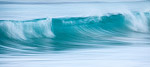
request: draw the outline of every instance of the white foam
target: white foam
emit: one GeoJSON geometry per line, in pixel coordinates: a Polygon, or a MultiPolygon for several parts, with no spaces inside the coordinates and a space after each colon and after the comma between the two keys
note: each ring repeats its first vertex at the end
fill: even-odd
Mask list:
{"type": "Polygon", "coordinates": [[[8,21],[0,23],[0,27],[5,29],[5,32],[4,33],[8,35],[10,37],[17,39],[22,39],[26,40],[27,38],[42,37],[44,35],[46,37],[54,37],[54,34],[52,33],[51,26],[51,19],[47,18],[46,20],[41,20],[37,22],[31,21],[33,22],[18,22],[20,21],[16,22],[18,21],[14,22],[10,21],[8,23],[8,21]]]}

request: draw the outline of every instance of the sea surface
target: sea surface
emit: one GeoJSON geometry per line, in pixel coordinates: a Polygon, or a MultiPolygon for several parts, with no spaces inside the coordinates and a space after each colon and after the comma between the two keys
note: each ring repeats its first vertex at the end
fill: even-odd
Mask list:
{"type": "Polygon", "coordinates": [[[0,6],[0,67],[150,67],[150,2],[146,1],[141,1],[139,2],[76,2],[48,3],[1,3],[0,6]]]}

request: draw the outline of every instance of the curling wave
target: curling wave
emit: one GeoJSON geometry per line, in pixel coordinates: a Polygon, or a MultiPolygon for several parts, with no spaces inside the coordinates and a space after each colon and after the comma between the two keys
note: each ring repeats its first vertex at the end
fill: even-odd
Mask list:
{"type": "MultiPolygon", "coordinates": [[[[0,53],[13,52],[11,51],[21,52],[30,52],[30,53],[34,52],[51,51],[63,50],[76,48],[89,47],[95,47],[94,45],[103,47],[106,44],[110,44],[116,43],[114,44],[124,43],[124,44],[128,43],[132,43],[127,38],[135,39],[139,38],[141,43],[143,40],[149,40],[150,36],[146,36],[149,34],[150,30],[149,26],[150,24],[150,13],[148,12],[133,12],[128,14],[122,13],[116,13],[118,14],[109,13],[105,15],[101,16],[97,16],[77,17],[72,17],[52,18],[45,18],[29,20],[20,21],[16,20],[0,20],[0,49],[0,53]],[[137,35],[141,35],[144,37],[134,36],[129,36],[133,33],[136,33],[137,35]],[[146,37],[148,39],[145,39],[145,35],[146,37]]],[[[146,42],[144,41],[144,43],[150,43],[150,42],[146,42]]]]}

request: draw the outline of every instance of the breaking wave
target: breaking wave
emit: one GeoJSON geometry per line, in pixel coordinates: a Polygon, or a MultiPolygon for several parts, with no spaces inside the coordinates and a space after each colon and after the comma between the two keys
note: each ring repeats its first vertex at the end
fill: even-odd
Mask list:
{"type": "MultiPolygon", "coordinates": [[[[102,16],[97,16],[77,17],[71,17],[51,18],[44,18],[29,20],[21,20],[23,21],[17,20],[0,20],[0,49],[0,53],[10,53],[13,51],[18,52],[33,53],[45,51],[57,51],[69,49],[87,47],[103,47],[110,44],[118,44],[123,43],[125,44],[134,43],[129,40],[132,39],[136,39],[134,40],[139,42],[138,43],[142,42],[144,41],[142,40],[147,40],[150,38],[149,34],[150,30],[150,13],[148,12],[131,12],[127,14],[123,13],[116,13],[118,14],[109,13],[102,16]],[[133,32],[136,36],[131,35],[133,32]],[[138,36],[141,35],[142,37],[138,36]]],[[[150,43],[150,42],[146,41],[143,42],[145,43],[150,43]]]]}

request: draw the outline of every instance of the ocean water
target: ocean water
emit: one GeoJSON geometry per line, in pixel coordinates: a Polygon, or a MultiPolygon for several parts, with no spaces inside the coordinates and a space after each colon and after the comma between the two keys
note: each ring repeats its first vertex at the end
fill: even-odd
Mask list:
{"type": "Polygon", "coordinates": [[[72,3],[74,2],[50,3],[10,3],[0,4],[0,67],[150,67],[150,2],[146,1],[141,1],[139,2],[80,2],[72,3]]]}

